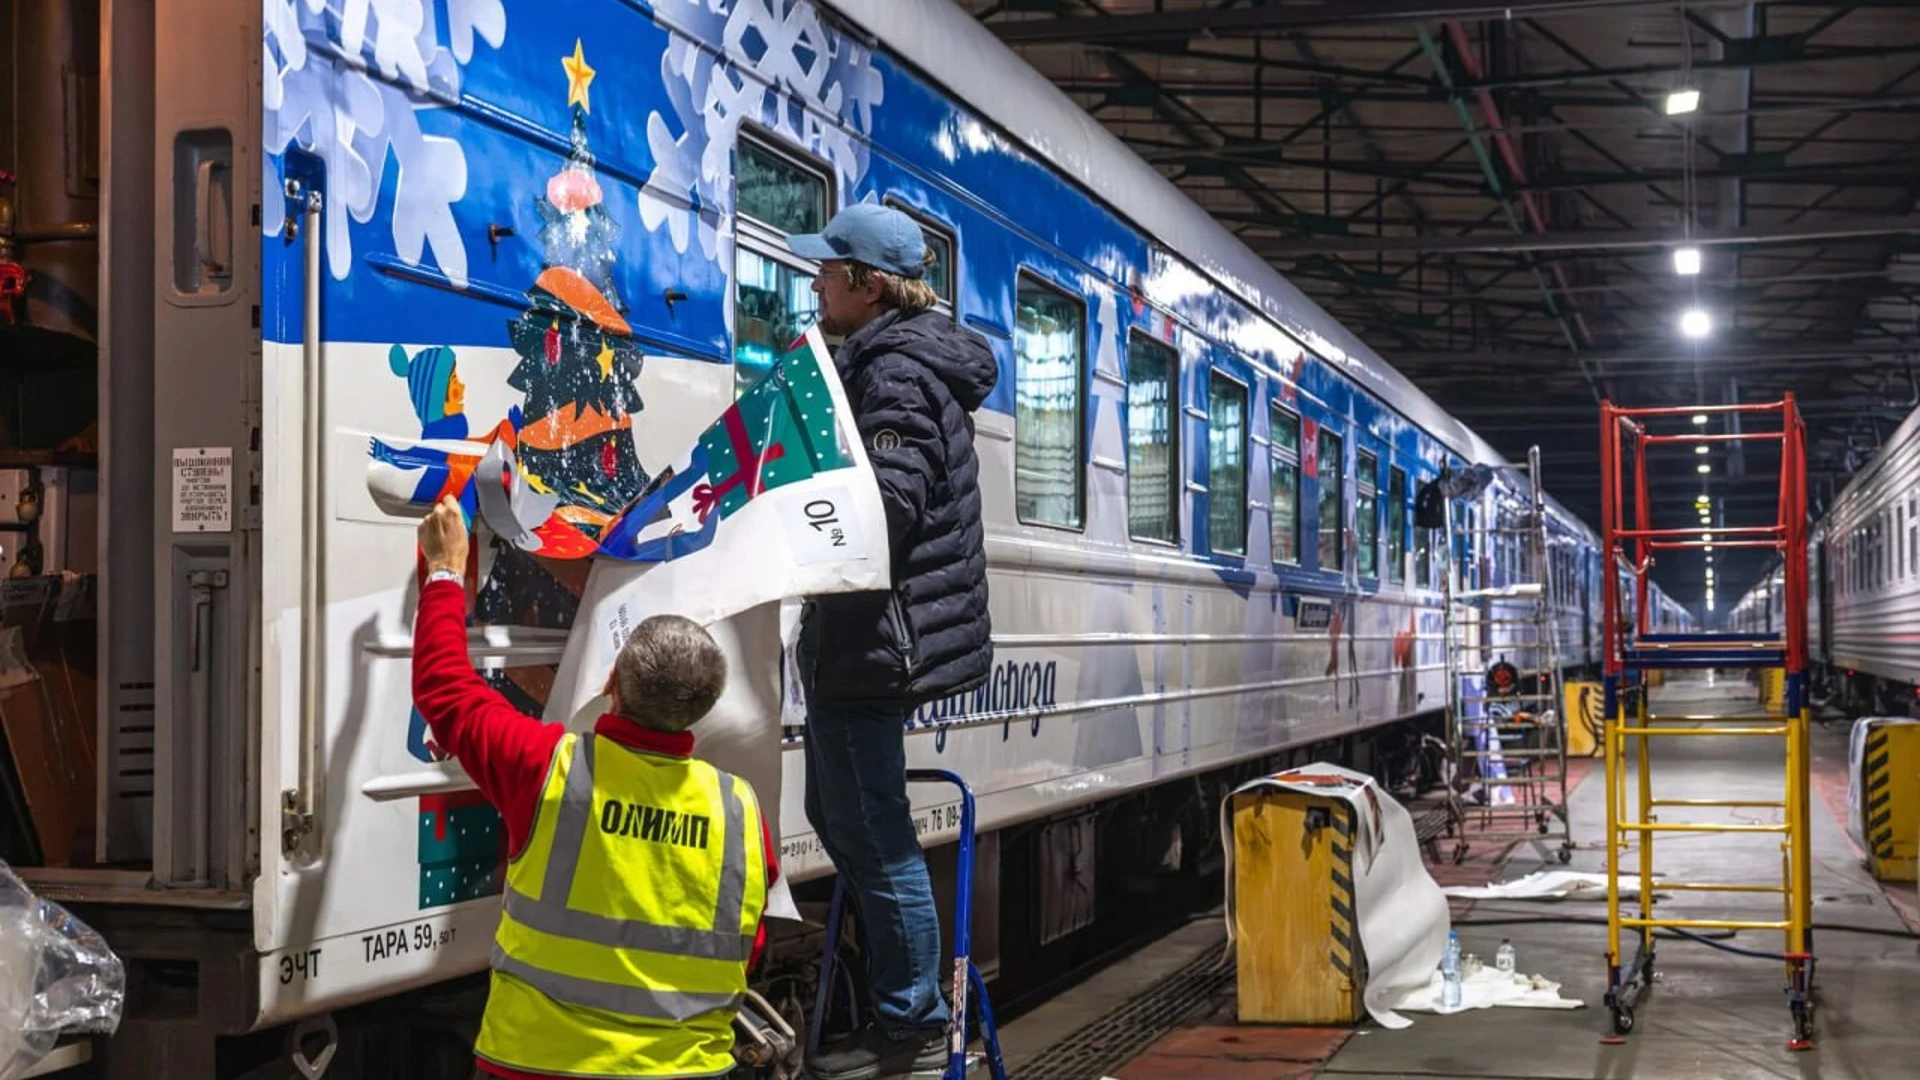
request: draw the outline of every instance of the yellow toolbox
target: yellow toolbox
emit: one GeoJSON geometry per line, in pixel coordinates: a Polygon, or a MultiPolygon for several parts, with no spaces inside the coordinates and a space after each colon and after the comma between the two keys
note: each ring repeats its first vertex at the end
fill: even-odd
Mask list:
{"type": "Polygon", "coordinates": [[[1868,718],[1857,721],[1855,748],[1851,756],[1855,766],[1850,795],[1855,805],[1850,808],[1856,837],[1867,850],[1870,870],[1881,881],[1915,881],[1920,844],[1920,724],[1900,719],[1868,718]]]}
{"type": "Polygon", "coordinates": [[[1356,917],[1353,860],[1354,823],[1351,804],[1344,800],[1269,788],[1233,795],[1231,809],[1234,858],[1233,877],[1239,1020],[1250,1023],[1329,1024],[1358,1022],[1365,1014],[1363,998],[1366,976],[1356,917]]]}

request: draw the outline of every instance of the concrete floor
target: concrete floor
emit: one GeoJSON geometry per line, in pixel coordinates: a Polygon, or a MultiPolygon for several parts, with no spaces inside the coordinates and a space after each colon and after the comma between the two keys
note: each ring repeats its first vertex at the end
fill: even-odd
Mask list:
{"type": "MultiPolygon", "coordinates": [[[[1784,1047],[1790,1030],[1780,965],[1680,940],[1659,943],[1656,984],[1636,1010],[1637,1027],[1624,1046],[1603,1046],[1606,927],[1563,924],[1476,926],[1473,920],[1511,916],[1605,916],[1605,903],[1481,903],[1458,926],[1465,949],[1490,959],[1503,936],[1513,940],[1523,968],[1562,981],[1563,995],[1584,1000],[1589,1007],[1565,1012],[1493,1009],[1447,1017],[1419,1016],[1402,1032],[1363,1028],[1319,1073],[1326,1077],[1503,1078],[1507,1077],[1744,1080],[1763,1077],[1884,1078],[1920,1076],[1920,1026],[1913,1007],[1920,990],[1920,940],[1829,931],[1816,936],[1818,1017],[1814,1050],[1793,1053],[1784,1047]]],[[[1779,739],[1675,738],[1656,742],[1652,770],[1657,796],[1778,799],[1783,757],[1779,739]]],[[[1861,863],[1833,807],[1816,795],[1813,816],[1815,922],[1904,933],[1905,924],[1861,863]]],[[[1656,872],[1679,880],[1766,882],[1779,879],[1777,835],[1674,834],[1656,840],[1656,872]]],[[[1580,847],[1572,867],[1596,871],[1605,868],[1598,844],[1605,818],[1605,785],[1597,773],[1574,793],[1570,809],[1580,847]]],[[[1752,712],[1757,708],[1744,688],[1679,684],[1656,697],[1655,712],[1697,714],[1752,712]]],[[[1778,897],[1673,894],[1661,914],[1778,919],[1778,897]]],[[[1830,790],[1837,770],[1843,790],[1847,738],[1843,724],[1813,735],[1817,765],[1830,790]]],[[[1779,812],[1765,810],[1667,810],[1667,820],[1776,822],[1779,812]]],[[[1733,943],[1777,952],[1779,934],[1742,932],[1733,943]]],[[[1509,879],[1539,868],[1523,851],[1506,870],[1509,879]]]]}
{"type": "MultiPolygon", "coordinates": [[[[1870,877],[1844,830],[1847,724],[1815,729],[1813,827],[1815,923],[1886,931],[1885,936],[1831,931],[1816,935],[1818,1012],[1815,1049],[1795,1053],[1784,1048],[1791,1028],[1780,965],[1679,940],[1659,942],[1656,983],[1636,1008],[1636,1029],[1623,1046],[1605,1045],[1605,902],[1478,902],[1455,911],[1465,948],[1490,961],[1502,938],[1513,940],[1523,969],[1561,981],[1563,995],[1587,1003],[1571,1011],[1492,1009],[1446,1017],[1413,1013],[1414,1026],[1397,1032],[1364,1023],[1335,1054],[1255,1060],[1246,1040],[1260,1033],[1312,1035],[1315,1029],[1237,1029],[1229,993],[1192,1030],[1168,1036],[1161,1044],[1205,1036],[1221,1043],[1219,1057],[1139,1058],[1112,1074],[1121,1078],[1179,1076],[1193,1080],[1279,1080],[1284,1077],[1405,1077],[1426,1080],[1509,1080],[1515,1078],[1636,1078],[1640,1080],[1740,1080],[1782,1077],[1837,1079],[1920,1077],[1920,948],[1884,889],[1870,877]],[[1476,919],[1563,917],[1601,921],[1476,926],[1476,919]]],[[[1139,996],[1224,935],[1218,920],[1207,920],[1148,948],[1014,1023],[1003,1033],[1013,1077],[1041,1049],[1139,996]]],[[[1668,797],[1778,799],[1782,781],[1783,745],[1778,739],[1680,738],[1654,744],[1655,794],[1668,797]]],[[[1656,841],[1656,872],[1675,880],[1773,883],[1779,876],[1778,835],[1667,834],[1656,841]]],[[[1758,711],[1745,684],[1678,683],[1662,691],[1654,708],[1666,714],[1738,714],[1758,711]]],[[[1596,768],[1571,797],[1576,869],[1603,871],[1604,777],[1596,768]]],[[[1661,902],[1661,914],[1777,919],[1779,897],[1680,893],[1661,902]]],[[[1430,867],[1443,882],[1462,881],[1461,872],[1512,879],[1542,867],[1530,849],[1517,849],[1503,868],[1476,851],[1466,867],[1430,867]]],[[[1667,810],[1667,820],[1766,822],[1778,820],[1775,810],[1667,810]]],[[[1778,951],[1781,935],[1751,931],[1732,940],[1743,947],[1778,951]]],[[[1920,920],[1911,885],[1890,888],[1910,919],[1920,920]]]]}

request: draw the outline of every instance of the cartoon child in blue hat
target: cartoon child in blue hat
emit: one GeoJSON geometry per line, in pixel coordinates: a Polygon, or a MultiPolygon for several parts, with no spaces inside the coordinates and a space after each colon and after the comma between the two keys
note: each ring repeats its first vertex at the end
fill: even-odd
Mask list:
{"type": "Polygon", "coordinates": [[[406,378],[413,408],[422,426],[422,439],[449,438],[465,438],[469,432],[464,409],[464,385],[457,375],[455,351],[445,346],[430,347],[417,352],[410,361],[399,344],[390,348],[389,365],[394,375],[406,378]]]}
{"type": "MultiPolygon", "coordinates": [[[[464,385],[458,377],[456,355],[450,347],[436,346],[420,350],[410,360],[400,345],[393,345],[389,353],[389,366],[394,375],[406,379],[413,410],[421,423],[421,439],[465,439],[469,431],[464,409],[464,385]]],[[[416,708],[410,718],[407,742],[409,755],[423,762],[443,761],[449,756],[432,741],[423,717],[416,708]]],[[[438,482],[430,477],[422,485],[438,482]]]]}

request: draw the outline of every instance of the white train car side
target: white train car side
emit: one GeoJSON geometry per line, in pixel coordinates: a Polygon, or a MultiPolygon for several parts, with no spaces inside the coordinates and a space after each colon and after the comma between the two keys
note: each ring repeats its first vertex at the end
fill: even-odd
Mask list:
{"type": "MultiPolygon", "coordinates": [[[[425,1030],[420,991],[485,970],[505,844],[497,816],[423,735],[408,688],[416,564],[411,521],[372,496],[368,470],[395,446],[430,448],[510,427],[579,522],[603,521],[747,386],[810,316],[810,266],[780,243],[851,202],[888,199],[920,218],[938,252],[941,303],[994,347],[1001,383],[978,415],[997,665],[985,688],[920,708],[908,723],[909,762],[959,771],[981,797],[985,928],[978,953],[1009,982],[1032,981],[1101,951],[1105,920],[1137,915],[1140,879],[1205,886],[1216,794],[1234,779],[1319,746],[1368,766],[1443,708],[1442,575],[1498,586],[1523,572],[1517,545],[1472,548],[1411,524],[1414,494],[1445,467],[1496,465],[1495,483],[1466,513],[1497,517],[1518,491],[1504,461],[955,6],[940,0],[586,0],[537,13],[493,0],[162,0],[155,6],[107,0],[108,209],[103,219],[104,641],[98,836],[74,866],[27,868],[36,887],[83,912],[126,956],[144,1010],[102,1054],[103,1069],[224,1077],[223,1046],[269,1046],[276,1027],[353,1010],[354,1024],[425,1030]]],[[[526,709],[568,713],[548,696],[587,569],[488,551],[471,651],[502,692],[526,709]]],[[[1550,561],[1562,661],[1570,672],[1597,665],[1604,568],[1592,529],[1550,500],[1550,561]]],[[[801,730],[786,730],[780,815],[787,878],[816,892],[829,868],[801,813],[801,730]]],[[[915,805],[930,847],[953,838],[953,805],[934,796],[915,805]]],[[[777,729],[779,673],[752,671],[750,690],[777,729]]],[[[1655,590],[1661,625],[1689,617],[1655,590]]]]}

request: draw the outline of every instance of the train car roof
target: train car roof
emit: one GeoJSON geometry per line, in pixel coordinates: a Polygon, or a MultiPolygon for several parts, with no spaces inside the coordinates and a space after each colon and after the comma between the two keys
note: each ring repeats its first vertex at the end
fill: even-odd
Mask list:
{"type": "Polygon", "coordinates": [[[1886,459],[1895,449],[1914,437],[1916,428],[1920,426],[1920,408],[1915,408],[1902,421],[1891,435],[1882,441],[1879,448],[1868,462],[1853,472],[1848,481],[1836,494],[1831,504],[1822,515],[1822,521],[1837,506],[1858,488],[1872,481],[1878,472],[1886,463],[1886,459]]]}
{"type": "MultiPolygon", "coordinates": [[[[822,0],[1100,199],[1136,226],[1267,317],[1317,355],[1468,460],[1511,468],[1513,464],[1459,419],[1450,414],[1289,281],[952,0],[822,0]]],[[[1549,504],[1596,543],[1598,531],[1547,494],[1549,504]]]]}

